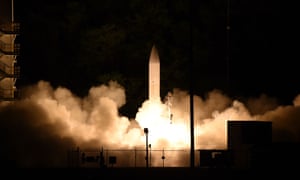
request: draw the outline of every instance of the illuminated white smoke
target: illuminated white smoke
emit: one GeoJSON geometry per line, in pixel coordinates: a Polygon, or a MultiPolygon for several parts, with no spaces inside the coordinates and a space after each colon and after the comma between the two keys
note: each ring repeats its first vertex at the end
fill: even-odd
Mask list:
{"type": "MultiPolygon", "coordinates": [[[[43,164],[51,164],[58,165],[65,156],[66,149],[71,147],[90,148],[133,149],[137,147],[143,149],[145,145],[145,136],[142,128],[149,127],[149,140],[153,149],[188,149],[190,141],[190,123],[189,92],[175,88],[168,94],[172,96],[172,122],[170,118],[170,114],[168,102],[155,102],[145,101],[137,111],[135,119],[130,119],[119,114],[118,110],[126,103],[125,89],[116,82],[111,81],[106,84],[92,87],[86,97],[82,98],[76,96],[69,90],[63,87],[53,88],[49,82],[41,81],[35,85],[26,88],[24,98],[13,103],[1,103],[0,116],[3,123],[1,127],[1,140],[3,147],[0,154],[6,154],[6,158],[18,158],[20,166],[31,166],[43,164]]],[[[274,99],[263,94],[261,97],[251,98],[244,102],[230,98],[218,90],[213,90],[204,97],[194,95],[195,144],[197,149],[226,148],[226,124],[228,120],[268,120],[273,122],[273,141],[300,141],[299,120],[300,114],[299,95],[295,99],[292,105],[279,106],[274,99]]],[[[169,165],[179,166],[186,165],[188,158],[185,153],[185,157],[175,156],[169,161],[169,165]]],[[[153,157],[152,165],[161,166],[162,159],[153,157]]]]}

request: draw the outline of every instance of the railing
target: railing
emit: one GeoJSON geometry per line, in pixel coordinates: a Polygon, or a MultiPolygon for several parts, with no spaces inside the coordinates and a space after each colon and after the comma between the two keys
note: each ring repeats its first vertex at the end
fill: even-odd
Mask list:
{"type": "MultiPolygon", "coordinates": [[[[0,61],[0,71],[2,72],[7,76],[14,76],[15,72],[14,73],[14,68],[9,66],[6,64],[0,61]]],[[[16,72],[18,71],[17,69],[16,72]]]]}
{"type": "Polygon", "coordinates": [[[145,160],[146,154],[146,150],[142,149],[116,149],[94,150],[80,150],[79,148],[70,150],[68,152],[68,163],[70,167],[80,167],[84,168],[89,167],[96,168],[105,167],[189,167],[189,151],[180,149],[176,150],[166,149],[153,149],[148,151],[148,158],[149,156],[148,166],[146,165],[147,161],[145,160]]]}
{"type": "Polygon", "coordinates": [[[0,27],[0,31],[1,31],[7,34],[19,34],[20,30],[20,23],[7,23],[5,24],[1,24],[0,27]]]}
{"type": "Polygon", "coordinates": [[[20,44],[9,44],[5,43],[2,41],[0,41],[0,49],[3,53],[7,54],[18,55],[20,54],[20,44]]]}

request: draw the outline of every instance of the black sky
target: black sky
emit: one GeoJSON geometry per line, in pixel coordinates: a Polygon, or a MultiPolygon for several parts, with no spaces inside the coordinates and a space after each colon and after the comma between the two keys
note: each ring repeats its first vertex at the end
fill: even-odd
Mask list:
{"type": "MultiPolygon", "coordinates": [[[[196,96],[197,122],[211,130],[198,139],[218,144],[218,135],[223,133],[218,132],[218,122],[224,126],[224,119],[229,117],[238,119],[248,117],[273,121],[274,139],[281,141],[287,140],[299,142],[300,137],[299,122],[300,107],[299,97],[292,106],[277,106],[281,104],[293,104],[293,100],[300,92],[298,73],[297,34],[295,17],[291,10],[287,11],[286,7],[292,5],[278,0],[201,0],[197,1],[175,0],[162,0],[158,1],[148,0],[48,0],[41,1],[33,0],[15,0],[15,21],[21,23],[21,31],[16,42],[21,44],[21,54],[17,58],[21,71],[21,77],[17,81],[17,87],[26,98],[15,104],[3,105],[0,109],[0,118],[3,122],[0,130],[1,134],[0,139],[1,145],[0,158],[3,165],[26,167],[35,166],[64,166],[68,163],[65,158],[66,150],[79,144],[85,147],[108,146],[117,142],[128,142],[126,141],[113,141],[102,134],[115,135],[107,132],[122,132],[118,127],[123,127],[118,120],[119,112],[129,118],[134,117],[141,105],[148,98],[148,62],[152,46],[155,45],[159,53],[161,65],[161,95],[163,96],[174,88],[189,91],[191,66],[192,59],[194,94],[204,97],[202,101],[196,96]],[[64,88],[55,88],[62,85],[78,96],[85,97],[92,86],[98,86],[112,79],[117,81],[126,89],[126,103],[123,107],[123,95],[113,97],[114,103],[108,103],[103,106],[96,102],[103,91],[94,91],[85,99],[76,98],[64,88]],[[94,138],[87,138],[76,129],[69,134],[70,122],[78,123],[85,133],[91,119],[92,127],[97,129],[94,138]],[[248,98],[244,104],[234,100],[248,98]],[[228,2],[230,2],[229,16],[227,16],[228,2]],[[279,102],[273,99],[261,94],[277,98],[279,102]],[[225,30],[229,21],[230,31],[225,30]],[[227,94],[223,94],[213,89],[218,89],[227,94]],[[48,81],[50,85],[39,80],[48,81]]],[[[179,91],[174,91],[174,97],[178,98],[171,110],[189,113],[183,108],[185,104],[182,100],[189,95],[179,91]]],[[[107,89],[107,91],[120,94],[119,88],[107,89]]],[[[134,127],[138,125],[136,121],[129,121],[134,124],[125,127],[134,127]]],[[[0,13],[10,14],[0,6],[0,13]]],[[[11,0],[0,0],[2,2],[11,0]]],[[[123,119],[127,125],[127,120],[123,119]]]]}
{"type": "Polygon", "coordinates": [[[15,19],[21,23],[21,33],[18,40],[21,45],[21,53],[18,59],[18,63],[21,68],[21,77],[18,81],[19,88],[42,80],[48,81],[54,86],[65,86],[79,96],[84,96],[91,86],[103,83],[110,79],[116,80],[126,88],[127,104],[124,108],[124,113],[134,113],[147,96],[147,67],[151,48],[154,43],[159,51],[161,63],[161,94],[163,95],[175,88],[180,88],[185,90],[189,88],[190,59],[192,51],[194,74],[194,90],[196,94],[203,95],[214,89],[219,89],[233,97],[241,97],[258,96],[263,93],[278,98],[280,103],[289,104],[300,91],[298,72],[298,68],[292,43],[294,34],[289,30],[291,26],[286,20],[287,15],[283,13],[283,3],[279,0],[222,0],[210,0],[193,1],[191,9],[189,2],[182,0],[148,1],[92,0],[82,1],[78,0],[42,1],[28,0],[30,1],[15,1],[15,19]],[[229,35],[226,27],[229,22],[230,28],[229,35]],[[227,16],[228,4],[230,1],[229,16],[227,16]],[[193,48],[191,52],[191,42],[193,48]]]}

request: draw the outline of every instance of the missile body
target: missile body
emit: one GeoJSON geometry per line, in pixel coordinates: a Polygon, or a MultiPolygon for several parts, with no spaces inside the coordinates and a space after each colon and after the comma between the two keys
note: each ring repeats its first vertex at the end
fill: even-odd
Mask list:
{"type": "Polygon", "coordinates": [[[156,47],[153,45],[150,56],[149,61],[149,99],[151,101],[160,101],[160,63],[159,56],[156,47]]]}

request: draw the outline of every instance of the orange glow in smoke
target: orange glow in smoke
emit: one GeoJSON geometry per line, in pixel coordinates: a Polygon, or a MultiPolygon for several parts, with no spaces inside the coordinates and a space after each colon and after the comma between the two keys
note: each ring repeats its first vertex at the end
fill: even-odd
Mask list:
{"type": "Polygon", "coordinates": [[[146,101],[140,109],[137,114],[136,119],[142,128],[149,128],[149,140],[153,147],[159,147],[157,148],[165,147],[189,148],[188,130],[187,125],[182,122],[179,118],[172,122],[172,118],[171,120],[167,105],[156,101],[146,101]]]}

